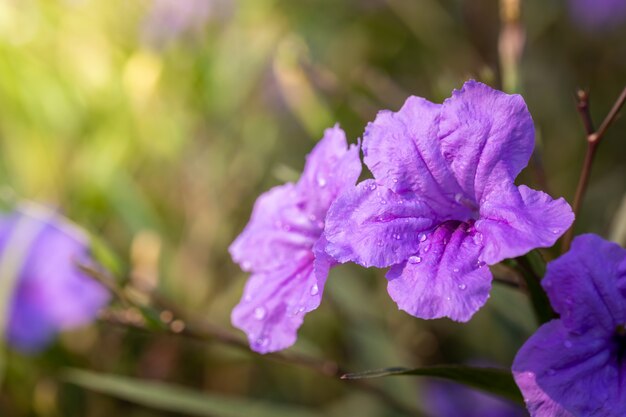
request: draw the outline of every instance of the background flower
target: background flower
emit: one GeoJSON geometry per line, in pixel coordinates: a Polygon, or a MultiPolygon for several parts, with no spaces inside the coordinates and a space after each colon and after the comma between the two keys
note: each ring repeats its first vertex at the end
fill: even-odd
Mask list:
{"type": "Polygon", "coordinates": [[[17,349],[28,352],[43,349],[58,332],[75,328],[89,323],[95,319],[97,313],[109,300],[109,294],[106,289],[78,269],[77,262],[90,263],[87,235],[56,214],[40,207],[28,205],[0,218],[0,278],[7,289],[6,284],[13,286],[10,304],[6,337],[9,343],[17,349]]]}
{"type": "Polygon", "coordinates": [[[622,0],[569,0],[570,11],[574,20],[585,29],[596,31],[605,31],[616,27],[626,21],[626,2],[622,0]]]}

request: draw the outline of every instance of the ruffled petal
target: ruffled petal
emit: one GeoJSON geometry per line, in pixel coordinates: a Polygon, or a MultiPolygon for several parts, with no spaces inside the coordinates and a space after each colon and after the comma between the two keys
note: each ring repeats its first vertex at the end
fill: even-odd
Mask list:
{"type": "Polygon", "coordinates": [[[540,191],[533,190],[523,185],[518,187],[514,185],[513,180],[506,180],[505,174],[499,178],[495,186],[486,192],[486,196],[480,206],[480,218],[475,225],[477,231],[482,234],[484,249],[481,259],[491,265],[508,258],[512,258],[523,255],[533,249],[540,247],[551,247],[558,239],[571,225],[574,219],[574,215],[568,203],[562,198],[554,200],[547,194],[540,191]]]}
{"type": "MultiPolygon", "coordinates": [[[[368,124],[365,132],[363,146],[365,164],[370,168],[377,182],[398,193],[416,193],[443,214],[454,209],[465,211],[455,200],[455,196],[461,192],[460,188],[441,152],[438,136],[438,121],[442,105],[432,103],[422,98],[413,96],[408,98],[403,106],[398,112],[380,111],[374,122],[368,124]]],[[[455,217],[465,217],[464,213],[455,217]]]]}
{"type": "Polygon", "coordinates": [[[404,263],[392,267],[388,273],[388,292],[399,308],[416,317],[426,319],[448,317],[456,321],[468,321],[477,310],[484,305],[489,296],[492,276],[488,267],[479,261],[481,246],[475,242],[473,233],[467,224],[456,222],[447,222],[436,228],[424,241],[419,250],[404,263]]]}
{"type": "Polygon", "coordinates": [[[366,180],[343,194],[334,202],[327,216],[325,234],[328,241],[327,252],[340,263],[352,261],[366,267],[385,267],[402,262],[418,250],[421,243],[420,238],[435,225],[435,215],[427,205],[411,196],[399,195],[383,185],[379,185],[373,180],[366,180]]]}
{"type": "Polygon", "coordinates": [[[574,238],[570,251],[548,264],[546,275],[542,283],[547,292],[553,307],[560,314],[565,326],[570,330],[585,331],[591,328],[601,328],[608,334],[612,334],[618,325],[626,324],[626,294],[620,286],[626,278],[620,270],[626,258],[626,250],[593,234],[585,234],[574,238]]]}
{"type": "Polygon", "coordinates": [[[510,178],[515,178],[523,168],[527,165],[534,146],[534,128],[531,116],[522,97],[518,95],[509,95],[493,89],[486,85],[475,81],[467,81],[461,90],[456,90],[443,104],[439,126],[439,134],[443,155],[450,165],[452,170],[464,193],[463,198],[469,198],[480,202],[485,184],[496,165],[503,163],[510,178]]]}
{"type": "Polygon", "coordinates": [[[244,271],[267,272],[280,268],[295,261],[301,260],[310,256],[312,246],[318,239],[324,227],[323,220],[305,212],[299,208],[306,201],[293,184],[286,184],[273,188],[259,197],[256,201],[250,221],[244,230],[231,245],[229,250],[234,261],[238,263],[244,271]]]}
{"type": "Polygon", "coordinates": [[[553,320],[540,328],[522,347],[515,358],[512,369],[517,383],[526,401],[527,407],[532,417],[571,417],[576,416],[617,417],[626,415],[626,403],[621,395],[624,388],[619,378],[619,370],[611,354],[607,339],[601,334],[588,332],[583,334],[568,332],[561,320],[553,320]]]}
{"type": "Polygon", "coordinates": [[[265,353],[277,351],[289,347],[295,343],[297,336],[297,331],[303,322],[304,315],[317,308],[320,304],[328,270],[327,264],[321,263],[315,266],[312,258],[307,261],[271,272],[254,274],[250,277],[245,287],[242,299],[232,312],[231,318],[233,325],[244,331],[247,335],[251,348],[258,353],[265,353]]]}
{"type": "Polygon", "coordinates": [[[297,185],[300,194],[308,197],[303,202],[302,209],[308,213],[318,216],[322,221],[332,202],[342,190],[355,185],[360,175],[362,166],[359,156],[359,145],[348,146],[344,131],[338,125],[332,128],[326,129],[323,137],[308,156],[302,176],[297,185]]]}

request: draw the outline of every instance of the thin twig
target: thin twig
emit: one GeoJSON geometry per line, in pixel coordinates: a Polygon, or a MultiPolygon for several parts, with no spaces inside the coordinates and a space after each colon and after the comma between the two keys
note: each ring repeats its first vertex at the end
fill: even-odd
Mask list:
{"type": "MultiPolygon", "coordinates": [[[[581,115],[587,136],[587,149],[573,204],[573,210],[576,217],[580,214],[581,207],[588,184],[595,155],[599,146],[607,131],[618,115],[621,109],[626,102],[626,87],[624,89],[597,131],[594,131],[592,121],[589,110],[589,95],[587,92],[579,91],[577,96],[578,100],[577,106],[578,110],[581,115]]],[[[562,252],[569,250],[574,234],[574,223],[566,233],[562,243],[562,252]]]]}
{"type": "MultiPolygon", "coordinates": [[[[180,336],[203,342],[214,342],[233,347],[252,355],[261,356],[250,350],[248,343],[241,337],[228,330],[202,320],[193,319],[184,312],[177,306],[155,291],[151,291],[147,294],[155,306],[161,319],[167,318],[161,327],[161,331],[171,335],[180,336]]],[[[263,358],[278,362],[300,366],[309,369],[327,377],[338,378],[347,372],[334,361],[322,360],[299,353],[287,352],[276,352],[262,355],[263,358]]],[[[425,417],[421,411],[400,401],[383,389],[366,381],[356,380],[349,383],[356,388],[371,393],[392,408],[405,415],[415,417],[425,417]]],[[[127,296],[123,290],[116,286],[114,280],[104,272],[85,265],[79,265],[82,271],[103,284],[117,297],[127,305],[141,309],[146,306],[138,306],[132,298],[127,296]]],[[[126,320],[122,317],[106,314],[101,317],[102,321],[115,325],[133,328],[142,331],[151,333],[155,332],[136,320],[126,320]]],[[[141,292],[146,289],[136,288],[141,292]]]]}

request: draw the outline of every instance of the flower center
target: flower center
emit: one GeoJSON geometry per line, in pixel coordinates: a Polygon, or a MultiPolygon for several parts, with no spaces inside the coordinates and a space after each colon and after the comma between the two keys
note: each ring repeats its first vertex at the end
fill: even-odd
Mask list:
{"type": "Polygon", "coordinates": [[[626,324],[619,324],[616,328],[613,338],[613,340],[616,346],[616,351],[618,363],[622,364],[626,358],[626,324]]]}

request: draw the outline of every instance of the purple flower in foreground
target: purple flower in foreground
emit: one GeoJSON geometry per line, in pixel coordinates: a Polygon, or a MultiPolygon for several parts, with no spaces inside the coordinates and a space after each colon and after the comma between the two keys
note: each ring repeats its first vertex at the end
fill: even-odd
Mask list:
{"type": "Polygon", "coordinates": [[[242,299],[232,312],[232,321],[235,326],[246,332],[252,349],[260,353],[275,351],[286,348],[295,343],[297,330],[303,323],[303,315],[319,307],[329,269],[336,263],[324,251],[326,243],[323,232],[327,210],[338,194],[348,187],[354,186],[361,172],[358,145],[348,147],[344,131],[337,127],[326,130],[323,138],[308,156],[302,176],[296,184],[290,183],[275,187],[262,195],[256,201],[250,221],[243,232],[230,247],[231,256],[244,270],[253,273],[246,285],[242,299]]]}
{"type": "Polygon", "coordinates": [[[556,312],[560,314],[560,318],[546,323],[527,341],[518,353],[513,364],[514,377],[524,396],[532,417],[626,417],[626,315],[626,250],[595,235],[588,234],[576,237],[569,252],[548,264],[546,275],[542,283],[556,312]]]}
{"type": "Polygon", "coordinates": [[[2,280],[14,280],[6,338],[9,344],[22,351],[29,352],[37,351],[45,347],[58,332],[87,324],[95,318],[99,309],[109,302],[109,294],[106,289],[89,277],[85,276],[76,266],[76,261],[89,262],[87,237],[77,228],[59,216],[41,207],[28,205],[0,219],[0,267],[2,280]]]}
{"type": "Polygon", "coordinates": [[[504,94],[476,81],[469,81],[442,104],[435,104],[418,97],[410,97],[399,112],[383,111],[367,126],[363,143],[364,159],[375,179],[363,181],[338,198],[329,211],[326,228],[327,252],[340,262],[352,261],[367,267],[392,267],[388,273],[388,292],[401,309],[417,317],[428,319],[446,317],[459,321],[467,321],[487,301],[492,277],[488,267],[505,259],[522,255],[534,248],[551,246],[573,221],[572,211],[564,199],[554,200],[545,193],[514,184],[514,179],[527,164],[534,146],[534,131],[532,119],[521,96],[504,94]]]}
{"type": "Polygon", "coordinates": [[[574,20],[585,29],[595,31],[600,31],[615,27],[626,21],[626,1],[622,0],[569,0],[570,11],[574,20]]]}
{"type": "Polygon", "coordinates": [[[424,399],[428,406],[427,409],[435,416],[442,417],[522,417],[528,414],[520,407],[508,402],[458,384],[445,381],[434,381],[429,383],[426,387],[424,399]]]}

